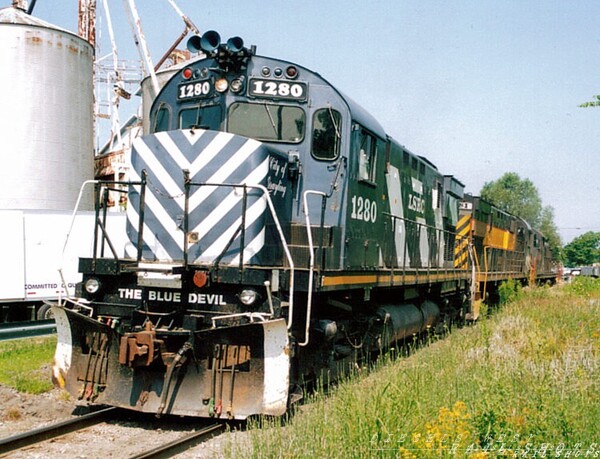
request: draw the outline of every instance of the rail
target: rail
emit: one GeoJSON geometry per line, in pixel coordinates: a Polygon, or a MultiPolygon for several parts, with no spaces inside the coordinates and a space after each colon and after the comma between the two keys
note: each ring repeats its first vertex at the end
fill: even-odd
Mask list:
{"type": "Polygon", "coordinates": [[[110,407],[71,419],[53,424],[9,437],[0,440],[0,454],[4,454],[38,443],[80,430],[105,421],[109,416],[113,416],[118,410],[118,408],[110,407]]]}
{"type": "Polygon", "coordinates": [[[132,456],[130,459],[154,459],[171,457],[197,445],[198,444],[216,435],[225,429],[225,425],[221,423],[214,423],[188,435],[140,454],[132,456]]]}
{"type": "Polygon", "coordinates": [[[44,320],[27,322],[5,323],[0,325],[0,341],[38,336],[48,335],[56,332],[56,325],[53,319],[44,320]]]}

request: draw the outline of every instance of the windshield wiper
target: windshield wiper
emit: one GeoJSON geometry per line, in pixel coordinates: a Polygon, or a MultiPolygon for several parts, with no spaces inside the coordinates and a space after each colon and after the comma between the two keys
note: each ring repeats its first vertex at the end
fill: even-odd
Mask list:
{"type": "Polygon", "coordinates": [[[277,138],[279,137],[276,125],[271,113],[270,112],[268,104],[265,103],[263,104],[268,115],[272,127],[277,138]]]}

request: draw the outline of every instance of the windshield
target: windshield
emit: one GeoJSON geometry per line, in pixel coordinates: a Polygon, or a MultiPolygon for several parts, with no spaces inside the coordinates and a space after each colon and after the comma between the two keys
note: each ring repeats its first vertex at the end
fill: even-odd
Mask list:
{"type": "Polygon", "coordinates": [[[303,140],[305,127],[305,113],[301,108],[287,105],[273,105],[264,103],[258,104],[252,104],[239,102],[231,105],[229,109],[228,124],[228,132],[259,140],[276,142],[299,143],[303,140]]]}
{"type": "Polygon", "coordinates": [[[218,130],[220,126],[222,115],[221,106],[206,106],[202,107],[198,106],[181,110],[180,113],[179,127],[182,129],[191,128],[209,129],[218,130]]]}

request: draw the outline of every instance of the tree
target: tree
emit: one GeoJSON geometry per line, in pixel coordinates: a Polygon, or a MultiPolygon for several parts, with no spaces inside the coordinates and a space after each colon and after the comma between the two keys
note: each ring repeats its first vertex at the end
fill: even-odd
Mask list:
{"type": "Polygon", "coordinates": [[[540,224],[538,228],[547,239],[555,260],[561,260],[563,256],[562,240],[559,234],[558,229],[554,221],[554,210],[552,206],[547,206],[542,209],[540,217],[540,224]]]}
{"type": "Polygon", "coordinates": [[[600,106],[600,95],[595,95],[594,97],[598,100],[583,103],[578,106],[584,108],[589,107],[596,107],[600,106]]]}
{"type": "Polygon", "coordinates": [[[521,179],[518,174],[511,172],[507,172],[498,180],[485,183],[480,193],[481,197],[502,209],[529,222],[535,228],[539,227],[542,210],[542,202],[537,189],[529,179],[521,179]]]}
{"type": "Polygon", "coordinates": [[[513,215],[523,218],[535,228],[541,231],[547,239],[552,252],[556,260],[562,259],[562,242],[554,221],[554,209],[550,206],[542,207],[542,201],[534,184],[528,179],[522,179],[515,172],[507,172],[498,180],[485,183],[480,193],[481,197],[513,215]]]}
{"type": "Polygon", "coordinates": [[[565,262],[567,266],[580,266],[591,265],[600,261],[600,233],[590,231],[576,238],[564,247],[565,262]]]}

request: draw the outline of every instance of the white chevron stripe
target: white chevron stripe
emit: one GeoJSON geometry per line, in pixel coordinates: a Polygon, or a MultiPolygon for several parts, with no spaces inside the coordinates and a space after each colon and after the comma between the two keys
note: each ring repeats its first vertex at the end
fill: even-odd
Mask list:
{"type": "MultiPolygon", "coordinates": [[[[200,241],[222,218],[228,212],[243,199],[243,194],[241,190],[237,189],[233,189],[222,202],[216,207],[202,220],[198,224],[193,230],[198,233],[200,241]]],[[[268,172],[269,157],[264,161],[241,182],[247,184],[256,184],[261,182],[268,172]]]]}
{"type": "MultiPolygon", "coordinates": [[[[168,172],[157,158],[154,153],[142,139],[139,138],[134,141],[134,147],[140,156],[146,163],[149,169],[153,171],[156,178],[164,188],[166,193],[172,196],[176,196],[182,193],[180,185],[174,181],[170,173],[168,172]]],[[[183,183],[183,174],[182,174],[180,183],[183,183]]]]}
{"type": "Polygon", "coordinates": [[[232,138],[234,134],[226,133],[219,133],[200,154],[190,162],[181,151],[179,147],[173,140],[171,136],[166,132],[161,132],[156,135],[162,146],[177,163],[181,170],[188,169],[192,178],[221,151],[232,138]]]}
{"type": "MultiPolygon", "coordinates": [[[[143,235],[144,243],[149,247],[156,258],[163,261],[173,261],[158,239],[156,239],[152,230],[144,222],[143,229],[143,235]]],[[[128,206],[127,214],[127,218],[134,228],[138,229],[139,219],[139,215],[132,206],[128,206]]],[[[131,258],[135,258],[137,255],[136,241],[131,241],[131,243],[126,245],[126,252],[131,258]]]]}
{"type": "MultiPolygon", "coordinates": [[[[237,168],[244,163],[247,159],[261,144],[254,140],[249,139],[225,164],[209,178],[205,181],[209,183],[224,183],[229,176],[234,173],[237,168]]],[[[200,187],[190,198],[189,205],[190,211],[192,211],[215,191],[215,187],[200,187]]],[[[256,184],[254,183],[245,182],[249,184],[256,184]]]]}
{"type": "MultiPolygon", "coordinates": [[[[264,245],[265,237],[265,228],[263,227],[261,231],[253,240],[253,241],[246,245],[244,252],[244,265],[248,263],[254,255],[260,252],[264,245]]],[[[228,265],[239,265],[239,255],[236,255],[231,261],[228,265]]]]}
{"type": "MultiPolygon", "coordinates": [[[[141,139],[136,140],[134,146],[138,155],[146,164],[148,169],[153,171],[153,178],[161,183],[166,195],[175,196],[182,194],[183,180],[179,181],[177,177],[172,177],[162,164],[160,157],[165,154],[169,155],[181,169],[189,169],[192,178],[212,161],[218,160],[218,156],[234,136],[229,133],[218,133],[199,155],[190,162],[181,150],[186,148],[180,141],[178,145],[166,131],[155,135],[160,147],[155,151],[156,147],[152,148],[141,139]]],[[[144,242],[153,252],[157,259],[173,261],[162,243],[156,237],[156,231],[174,236],[181,234],[181,238],[175,237],[173,240],[178,248],[183,251],[183,234],[175,221],[154,192],[146,192],[146,208],[156,216],[163,228],[150,229],[144,222],[144,242]]],[[[253,153],[261,146],[260,142],[248,139],[210,178],[203,177],[202,181],[210,183],[223,183],[242,166],[253,153]]],[[[242,200],[242,192],[233,190],[193,229],[200,234],[200,240],[204,237],[221,222],[223,217],[242,200]]],[[[222,252],[233,233],[242,221],[241,214],[229,229],[221,234],[203,253],[197,261],[211,261],[222,252]]],[[[239,182],[253,185],[263,182],[269,171],[269,157],[239,182]]],[[[246,220],[246,230],[265,213],[266,203],[262,197],[247,209],[246,220]]],[[[190,213],[214,192],[216,187],[200,187],[190,196],[190,213]]],[[[265,230],[264,225],[259,234],[245,247],[243,259],[247,260],[256,254],[264,245],[264,236],[265,230]]],[[[128,206],[127,217],[134,228],[138,228],[139,216],[133,205],[128,206]]],[[[206,131],[198,129],[193,136],[187,131],[182,132],[191,146],[198,141],[206,131]]],[[[136,256],[135,241],[131,241],[127,251],[130,256],[136,256]]],[[[174,201],[180,209],[184,209],[184,197],[180,196],[174,201]]],[[[136,171],[131,169],[131,181],[142,180],[136,171]]]]}
{"type": "MultiPolygon", "coordinates": [[[[173,159],[177,164],[181,170],[185,169],[189,169],[190,162],[184,155],[179,147],[175,143],[170,135],[166,132],[161,132],[154,135],[159,142],[162,147],[173,159]]],[[[181,178],[183,175],[181,172],[181,178]]]]}
{"type": "Polygon", "coordinates": [[[192,163],[189,167],[191,177],[193,177],[211,161],[216,157],[233,137],[233,134],[227,133],[219,133],[213,140],[192,163]]]}
{"type": "MultiPolygon", "coordinates": [[[[241,215],[214,243],[205,250],[203,250],[202,255],[197,259],[199,261],[212,262],[224,249],[234,233],[241,223],[241,215]]],[[[266,204],[265,199],[261,198],[248,209],[246,216],[245,228],[247,229],[262,215],[263,215],[266,208],[266,204]]]]}
{"type": "MultiPolygon", "coordinates": [[[[129,178],[131,182],[141,181],[140,175],[138,173],[134,168],[131,168],[130,173],[130,178],[129,178]]],[[[141,187],[142,186],[137,185],[132,187],[138,192],[140,191],[141,187]]]]}
{"type": "Polygon", "coordinates": [[[181,130],[181,131],[186,138],[190,144],[191,145],[193,145],[200,139],[203,134],[207,132],[206,130],[202,129],[190,129],[186,130],[181,130]]]}
{"type": "MultiPolygon", "coordinates": [[[[163,206],[153,193],[147,193],[145,195],[145,204],[148,209],[154,213],[156,217],[161,223],[167,233],[176,236],[178,231],[180,231],[172,217],[169,213],[163,206]],[[172,228],[169,228],[165,225],[168,225],[172,228]]],[[[174,200],[182,210],[184,207],[184,197],[180,196],[174,200]]],[[[183,234],[181,238],[174,237],[174,239],[180,249],[183,250],[183,234]]],[[[137,171],[131,171],[132,179],[135,181],[141,179],[137,175],[137,171]]],[[[133,206],[128,206],[128,214],[130,207],[133,213],[134,211],[133,206]]],[[[146,239],[146,228],[144,228],[144,239],[146,239]]],[[[138,224],[132,222],[136,228],[138,224]]],[[[152,231],[151,234],[155,234],[152,231]]]]}
{"type": "MultiPolygon", "coordinates": [[[[146,207],[156,216],[157,220],[161,222],[166,231],[170,234],[176,234],[176,231],[180,231],[172,217],[153,193],[146,192],[146,207]],[[167,224],[172,227],[172,232],[165,226],[167,224]]],[[[136,229],[139,220],[134,220],[129,216],[130,210],[134,214],[136,219],[139,219],[139,215],[133,206],[127,206],[127,217],[136,229]]],[[[183,210],[185,198],[182,195],[173,200],[183,210]]],[[[141,180],[136,171],[130,171],[132,181],[141,180]]],[[[183,250],[183,234],[182,238],[174,239],[180,249],[183,250]]],[[[140,193],[140,186],[136,186],[135,188],[138,193],[140,193]]],[[[144,239],[146,239],[146,228],[144,228],[144,239]]]]}
{"type": "MultiPolygon", "coordinates": [[[[152,193],[146,193],[146,207],[154,213],[157,219],[162,225],[167,233],[171,235],[179,248],[183,251],[183,234],[181,229],[177,227],[177,223],[174,219],[174,216],[170,215],[169,213],[152,193]],[[179,234],[181,237],[177,237],[179,234]]],[[[184,198],[180,197],[175,201],[182,209],[184,206],[184,198]]]]}
{"type": "MultiPolygon", "coordinates": [[[[223,135],[218,135],[191,165],[179,148],[173,141],[170,135],[166,132],[162,132],[155,135],[162,147],[176,162],[181,169],[186,169],[190,170],[192,177],[196,173],[221,151],[231,138],[232,134],[226,133],[223,135]]],[[[163,166],[157,156],[142,139],[136,139],[134,146],[140,156],[154,173],[157,180],[159,180],[168,195],[175,196],[182,194],[183,173],[180,182],[177,182],[163,166]]],[[[178,203],[183,210],[184,200],[178,203]]]]}

